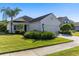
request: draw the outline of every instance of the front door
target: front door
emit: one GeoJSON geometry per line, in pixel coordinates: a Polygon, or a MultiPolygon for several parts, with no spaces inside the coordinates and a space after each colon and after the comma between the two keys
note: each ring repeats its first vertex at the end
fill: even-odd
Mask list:
{"type": "Polygon", "coordinates": [[[27,31],[27,25],[25,23],[24,27],[24,31],[27,31]]]}

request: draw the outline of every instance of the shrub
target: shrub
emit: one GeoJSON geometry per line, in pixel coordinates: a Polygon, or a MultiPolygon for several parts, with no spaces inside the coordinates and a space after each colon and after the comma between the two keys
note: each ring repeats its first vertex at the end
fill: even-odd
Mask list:
{"type": "Polygon", "coordinates": [[[65,34],[72,35],[71,30],[73,29],[74,25],[72,24],[65,24],[61,26],[60,29],[60,33],[65,34]]]}
{"type": "Polygon", "coordinates": [[[6,30],[5,33],[9,34],[9,30],[6,30]]]}
{"type": "Polygon", "coordinates": [[[29,38],[32,39],[33,37],[33,32],[25,32],[24,36],[25,38],[29,38]]]}
{"type": "Polygon", "coordinates": [[[34,39],[38,39],[36,40],[41,39],[51,39],[55,37],[55,34],[50,32],[42,32],[32,31],[30,32],[26,32],[24,35],[25,38],[34,39]]]}
{"type": "Polygon", "coordinates": [[[16,30],[15,33],[18,34],[24,34],[26,32],[21,30],[16,30]]]}
{"type": "Polygon", "coordinates": [[[40,39],[41,32],[40,34],[40,32],[32,31],[30,32],[26,32],[24,35],[25,38],[36,39],[40,39]]]}
{"type": "Polygon", "coordinates": [[[74,30],[75,29],[75,25],[72,23],[70,24],[72,28],[70,29],[74,30]]]}
{"type": "Polygon", "coordinates": [[[59,33],[64,34],[72,35],[71,31],[62,31],[59,33]]]}
{"type": "Polygon", "coordinates": [[[7,28],[7,23],[1,22],[0,25],[0,32],[6,32],[7,28]]]}
{"type": "Polygon", "coordinates": [[[42,32],[41,35],[41,39],[53,39],[51,38],[55,37],[54,33],[48,32],[42,32]]]}
{"type": "Polygon", "coordinates": [[[36,39],[40,39],[41,35],[41,32],[35,32],[34,30],[33,34],[33,38],[36,39]]]}
{"type": "Polygon", "coordinates": [[[72,26],[69,24],[65,24],[61,26],[60,29],[62,31],[68,31],[72,29],[72,26]]]}

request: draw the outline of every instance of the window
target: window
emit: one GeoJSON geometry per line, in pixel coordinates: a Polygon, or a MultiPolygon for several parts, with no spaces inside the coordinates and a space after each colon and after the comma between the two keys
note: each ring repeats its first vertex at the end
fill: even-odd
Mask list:
{"type": "Polygon", "coordinates": [[[16,30],[16,25],[14,25],[14,30],[16,30]]]}
{"type": "Polygon", "coordinates": [[[24,26],[23,24],[17,24],[19,25],[14,25],[14,30],[22,30],[24,26]]]}

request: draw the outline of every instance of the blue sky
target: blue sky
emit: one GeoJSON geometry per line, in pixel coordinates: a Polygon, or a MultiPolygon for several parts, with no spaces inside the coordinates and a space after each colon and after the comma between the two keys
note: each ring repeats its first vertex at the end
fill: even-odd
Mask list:
{"type": "MultiPolygon", "coordinates": [[[[15,4],[11,3],[0,3],[0,8],[4,7],[8,7],[15,8],[17,7],[21,9],[22,10],[18,16],[15,18],[26,15],[34,18],[38,17],[42,15],[49,14],[47,13],[52,13],[56,15],[57,17],[61,17],[65,16],[70,17],[68,18],[74,21],[79,22],[79,4],[75,3],[69,3],[71,4],[65,3],[13,3],[15,4]]],[[[2,15],[0,12],[0,21],[2,19],[2,15]]]]}

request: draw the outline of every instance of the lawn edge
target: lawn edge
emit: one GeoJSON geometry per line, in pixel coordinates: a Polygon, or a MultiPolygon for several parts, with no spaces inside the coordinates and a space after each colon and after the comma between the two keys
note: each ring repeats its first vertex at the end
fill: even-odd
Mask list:
{"type": "Polygon", "coordinates": [[[0,53],[0,55],[5,54],[17,52],[28,50],[40,48],[45,47],[52,46],[60,44],[72,42],[74,40],[70,40],[70,41],[60,43],[56,44],[52,44],[43,46],[36,47],[25,49],[24,49],[13,51],[6,52],[0,53]]]}

